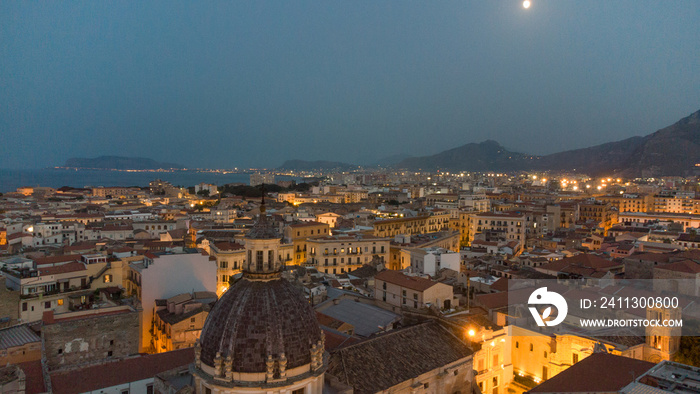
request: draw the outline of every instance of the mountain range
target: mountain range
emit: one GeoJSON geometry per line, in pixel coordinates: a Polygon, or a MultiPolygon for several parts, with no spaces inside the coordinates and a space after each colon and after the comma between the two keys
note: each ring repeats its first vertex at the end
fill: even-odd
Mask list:
{"type": "Polygon", "coordinates": [[[700,171],[700,110],[671,125],[644,137],[639,136],[582,149],[571,150],[543,156],[535,156],[509,151],[496,141],[488,140],[481,143],[471,143],[432,155],[405,159],[394,166],[394,168],[415,170],[480,171],[492,171],[501,172],[531,170],[573,171],[593,175],[618,175],[630,177],[651,177],[665,175],[689,175],[700,171]]]}

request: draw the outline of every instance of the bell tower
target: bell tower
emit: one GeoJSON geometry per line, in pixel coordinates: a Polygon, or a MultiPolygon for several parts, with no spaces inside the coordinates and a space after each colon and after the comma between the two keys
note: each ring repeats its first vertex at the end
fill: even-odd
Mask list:
{"type": "Polygon", "coordinates": [[[280,254],[281,236],[278,231],[273,222],[270,221],[266,214],[264,194],[264,187],[263,194],[260,210],[260,214],[252,229],[245,235],[246,260],[243,267],[243,273],[248,279],[255,280],[266,280],[278,278],[284,269],[284,265],[280,254]]]}

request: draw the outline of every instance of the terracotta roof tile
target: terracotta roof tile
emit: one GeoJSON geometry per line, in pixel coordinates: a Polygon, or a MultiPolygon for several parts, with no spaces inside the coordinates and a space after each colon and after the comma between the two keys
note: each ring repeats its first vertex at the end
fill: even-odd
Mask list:
{"type": "Polygon", "coordinates": [[[153,377],[159,373],[189,364],[194,361],[194,348],[187,348],[163,353],[146,355],[114,361],[79,369],[51,374],[51,381],[54,392],[68,394],[88,392],[125,383],[133,382],[153,377]]]}
{"type": "Polygon", "coordinates": [[[403,382],[411,380],[425,373],[470,356],[474,353],[459,339],[436,322],[429,322],[394,331],[332,351],[327,373],[352,386],[356,394],[371,393],[386,390],[403,382]]]}
{"type": "Polygon", "coordinates": [[[65,264],[54,266],[45,267],[39,266],[38,269],[41,277],[42,276],[54,275],[73,272],[86,271],[86,267],[83,263],[75,262],[70,262],[65,264]]]}
{"type": "Polygon", "coordinates": [[[429,279],[415,276],[410,276],[406,275],[401,272],[392,270],[386,270],[379,273],[375,276],[375,280],[380,280],[417,291],[424,291],[437,284],[439,282],[435,282],[429,279]]]}
{"type": "Polygon", "coordinates": [[[640,376],[654,366],[654,363],[605,353],[595,353],[563,371],[528,392],[531,393],[549,393],[586,392],[590,393],[601,392],[616,392],[634,380],[635,376],[640,376]]]}

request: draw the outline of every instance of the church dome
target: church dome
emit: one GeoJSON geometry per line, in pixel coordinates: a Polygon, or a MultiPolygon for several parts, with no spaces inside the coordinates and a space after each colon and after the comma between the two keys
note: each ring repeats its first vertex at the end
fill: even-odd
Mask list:
{"type": "Polygon", "coordinates": [[[198,384],[221,393],[237,392],[231,388],[258,387],[262,393],[271,388],[285,387],[292,391],[309,386],[311,393],[322,393],[323,376],[327,363],[324,359],[324,338],[314,311],[303,295],[302,291],[281,277],[285,264],[282,258],[282,248],[278,233],[273,225],[267,221],[263,199],[260,217],[245,238],[246,260],[242,266],[243,276],[229,288],[216,303],[209,314],[195,348],[195,373],[198,384]]]}
{"type": "MultiPolygon", "coordinates": [[[[279,277],[272,280],[251,280],[245,276],[234,284],[213,307],[202,330],[199,342],[201,363],[213,367],[217,364],[217,360],[226,360],[227,366],[232,372],[251,373],[269,373],[269,363],[283,359],[287,370],[313,363],[313,355],[322,353],[323,337],[314,311],[301,292],[288,281],[279,277]]],[[[277,366],[275,374],[280,374],[277,366]]]]}

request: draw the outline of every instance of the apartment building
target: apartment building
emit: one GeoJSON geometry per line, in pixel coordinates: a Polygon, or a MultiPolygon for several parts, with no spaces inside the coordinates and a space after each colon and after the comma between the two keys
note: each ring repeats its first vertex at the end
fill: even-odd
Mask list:
{"type": "Polygon", "coordinates": [[[379,273],[375,276],[375,287],[374,289],[375,299],[383,301],[395,306],[418,309],[430,306],[435,306],[439,308],[450,308],[455,305],[453,290],[452,286],[417,276],[410,276],[398,271],[386,270],[379,273]]]}
{"type": "Polygon", "coordinates": [[[654,196],[653,205],[653,211],[656,212],[676,213],[685,214],[695,214],[700,213],[700,199],[696,198],[694,193],[682,193],[672,193],[662,194],[654,196]]]}
{"type": "Polygon", "coordinates": [[[217,285],[216,292],[219,297],[230,287],[230,280],[237,274],[241,273],[245,262],[245,248],[242,244],[231,242],[217,242],[210,245],[211,258],[216,259],[217,269],[217,285]]]}
{"type": "Polygon", "coordinates": [[[105,256],[99,255],[70,255],[40,259],[19,261],[15,263],[5,265],[6,287],[19,292],[19,319],[23,322],[29,322],[41,320],[43,313],[49,311],[60,313],[87,308],[92,304],[95,289],[115,285],[113,275],[108,273],[111,267],[105,256]]]}
{"type": "Polygon", "coordinates": [[[374,235],[378,237],[393,237],[402,234],[423,234],[441,231],[449,229],[450,223],[450,215],[448,211],[441,210],[437,210],[428,214],[414,217],[380,220],[374,222],[373,227],[374,235]]]}
{"type": "Polygon", "coordinates": [[[474,240],[475,235],[480,233],[488,235],[486,241],[498,239],[509,241],[518,241],[519,243],[517,254],[521,253],[526,239],[526,228],[527,216],[525,213],[514,211],[509,211],[505,212],[491,212],[472,214],[470,219],[469,244],[474,240]]]}
{"type": "Polygon", "coordinates": [[[609,204],[620,212],[646,212],[655,210],[655,197],[650,194],[641,194],[627,193],[620,195],[609,195],[596,197],[596,200],[609,204]]]}
{"type": "Polygon", "coordinates": [[[210,309],[211,304],[217,300],[217,294],[208,292],[182,293],[164,300],[156,300],[155,310],[152,329],[154,333],[152,340],[152,347],[157,354],[174,350],[193,347],[199,338],[210,309]]]}
{"type": "Polygon", "coordinates": [[[588,201],[580,204],[579,209],[580,221],[586,222],[587,221],[592,221],[596,222],[598,227],[602,230],[604,235],[607,235],[608,230],[612,227],[613,224],[617,223],[618,211],[614,209],[611,203],[608,203],[596,201],[588,201]]]}
{"type": "Polygon", "coordinates": [[[308,250],[308,257],[307,264],[316,267],[319,272],[331,274],[340,274],[348,272],[361,267],[364,264],[371,262],[375,256],[382,261],[389,261],[390,239],[386,238],[363,235],[355,234],[357,235],[336,235],[317,238],[311,238],[307,240],[308,250]]]}
{"type": "Polygon", "coordinates": [[[316,238],[328,236],[330,233],[330,228],[329,224],[316,221],[309,221],[290,224],[284,230],[284,237],[287,243],[291,243],[293,248],[292,264],[297,265],[301,265],[306,263],[308,259],[307,254],[309,248],[308,245],[307,240],[311,238],[316,238]]]}

